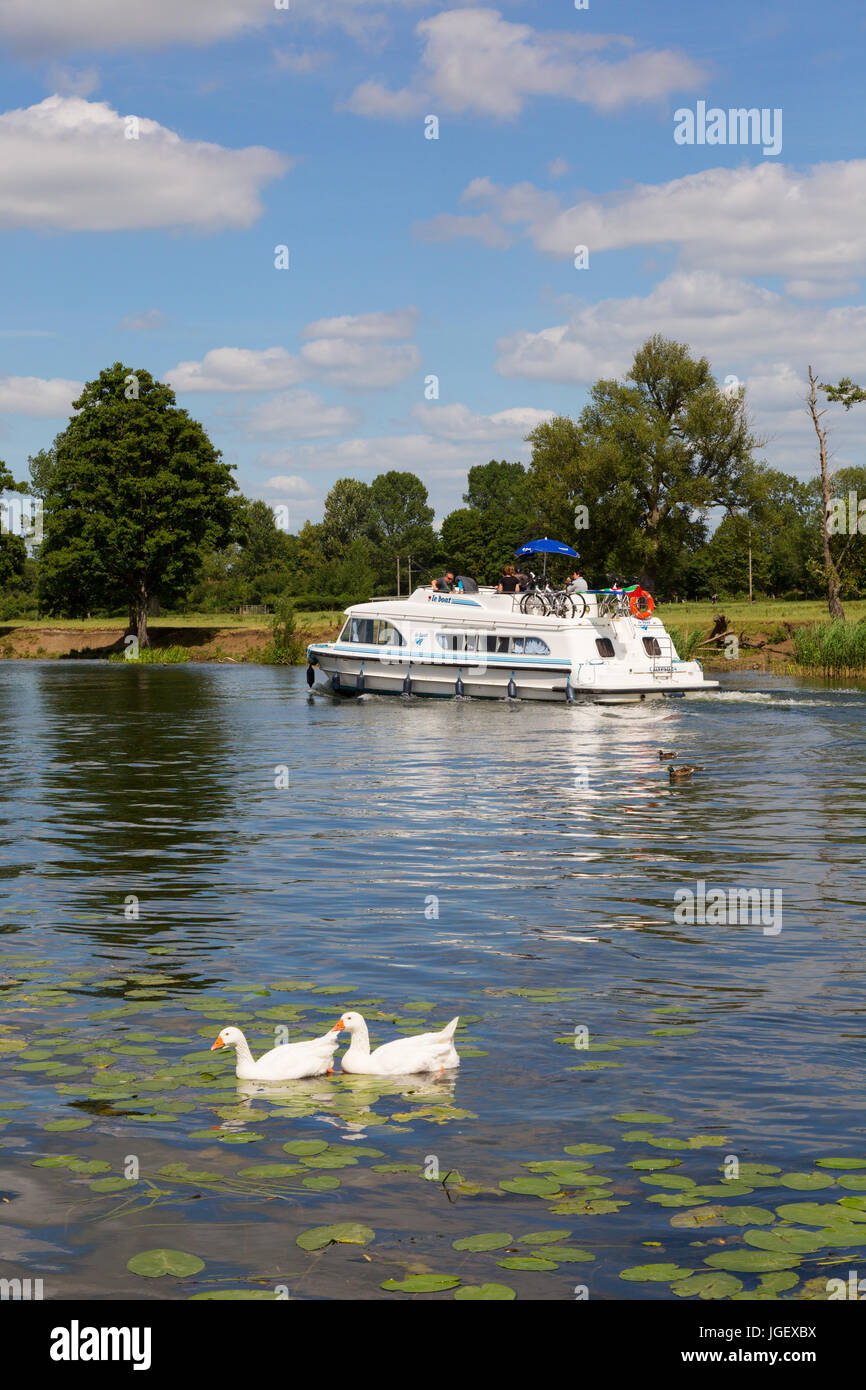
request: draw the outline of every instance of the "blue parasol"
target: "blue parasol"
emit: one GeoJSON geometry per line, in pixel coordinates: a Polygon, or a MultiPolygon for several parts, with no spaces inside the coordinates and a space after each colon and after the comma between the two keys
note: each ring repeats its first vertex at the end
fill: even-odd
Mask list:
{"type": "Polygon", "coordinates": [[[568,545],[548,538],[542,538],[528,542],[515,551],[515,557],[521,558],[539,553],[544,554],[544,567],[543,572],[546,577],[546,560],[547,554],[554,554],[578,558],[578,553],[568,545]]]}

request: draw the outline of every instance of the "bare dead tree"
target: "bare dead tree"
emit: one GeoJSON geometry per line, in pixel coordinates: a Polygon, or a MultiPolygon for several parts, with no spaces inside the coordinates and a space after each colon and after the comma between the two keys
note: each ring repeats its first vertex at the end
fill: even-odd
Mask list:
{"type": "Polygon", "coordinates": [[[819,410],[817,396],[818,380],[810,364],[808,371],[810,389],[806,401],[818,440],[819,449],[820,478],[823,510],[822,531],[823,561],[827,590],[829,614],[834,619],[844,619],[844,609],[840,600],[841,578],[832,554],[829,531],[831,511],[831,479],[826,432],[821,422],[827,408],[819,410]]]}

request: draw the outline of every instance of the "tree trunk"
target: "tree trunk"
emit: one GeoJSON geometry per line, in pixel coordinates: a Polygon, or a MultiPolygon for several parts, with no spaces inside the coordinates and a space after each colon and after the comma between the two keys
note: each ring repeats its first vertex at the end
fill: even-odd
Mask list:
{"type": "Polygon", "coordinates": [[[145,584],[141,585],[132,610],[134,617],[134,629],[138,638],[139,648],[149,647],[149,638],[147,625],[148,607],[148,594],[145,584]]]}
{"type": "Polygon", "coordinates": [[[832,555],[828,528],[831,511],[831,496],[826,433],[821,424],[821,419],[825,411],[817,410],[817,379],[810,364],[808,370],[810,391],[807,401],[809,410],[819,443],[820,476],[823,511],[822,531],[823,559],[827,589],[829,614],[834,619],[844,619],[844,609],[840,600],[841,579],[832,555]]]}

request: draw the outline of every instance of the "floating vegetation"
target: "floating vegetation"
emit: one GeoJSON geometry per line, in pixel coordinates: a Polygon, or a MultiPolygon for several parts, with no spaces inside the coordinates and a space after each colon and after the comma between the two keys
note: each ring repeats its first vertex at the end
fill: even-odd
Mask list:
{"type": "Polygon", "coordinates": [[[189,1253],[166,1248],[148,1250],[133,1256],[127,1263],[127,1267],[132,1273],[149,1278],[157,1278],[168,1275],[180,1278],[188,1277],[205,1269],[205,1262],[198,1257],[189,1253]]]}

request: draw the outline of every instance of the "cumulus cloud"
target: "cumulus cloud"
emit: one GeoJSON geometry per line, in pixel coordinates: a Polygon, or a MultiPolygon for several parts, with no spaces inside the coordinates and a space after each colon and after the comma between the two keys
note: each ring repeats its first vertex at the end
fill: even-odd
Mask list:
{"type": "Polygon", "coordinates": [[[164,328],[168,325],[169,321],[166,315],[158,309],[151,309],[140,313],[129,315],[123,318],[118,325],[119,331],[134,332],[143,332],[152,331],[164,328]]]}
{"type": "Polygon", "coordinates": [[[866,226],[861,211],[866,199],[866,159],[819,164],[804,172],[764,160],[753,166],[708,169],[657,185],[639,185],[620,193],[586,198],[571,207],[562,207],[558,196],[525,183],[508,187],[483,177],[471,181],[460,199],[479,208],[473,222],[446,213],[417,228],[421,236],[478,235],[487,245],[508,244],[517,227],[545,254],[571,258],[575,245],[587,245],[591,254],[637,247],[678,247],[682,265],[741,274],[788,276],[788,293],[801,298],[834,297],[851,292],[852,277],[866,270],[866,226]]]}
{"type": "Polygon", "coordinates": [[[317,320],[307,325],[303,331],[303,336],[307,338],[338,338],[360,340],[385,340],[406,338],[414,335],[418,318],[418,310],[413,305],[398,310],[339,316],[317,320]]]}
{"type": "Polygon", "coordinates": [[[391,5],[414,5],[419,0],[330,0],[323,6],[320,0],[291,0],[291,9],[278,10],[271,0],[207,0],[207,4],[184,0],[147,0],[146,4],[123,5],[112,0],[41,0],[38,6],[30,0],[4,0],[0,10],[0,38],[15,50],[38,54],[81,51],[156,48],[177,44],[206,45],[270,26],[275,33],[288,22],[309,21],[320,27],[338,27],[362,39],[380,35],[386,30],[382,10],[391,5]]]}
{"type": "Polygon", "coordinates": [[[431,436],[456,440],[486,440],[492,443],[507,440],[524,440],[528,433],[550,418],[556,412],[528,407],[515,407],[488,415],[475,413],[464,404],[435,405],[427,402],[417,404],[411,413],[431,436]]]}
{"type": "MultiPolygon", "coordinates": [[[[796,303],[779,294],[714,271],[676,271],[644,297],[610,299],[581,307],[568,322],[533,332],[519,332],[499,341],[498,373],[507,377],[587,385],[600,377],[621,377],[629,367],[636,348],[654,332],[688,343],[693,351],[708,357],[718,380],[733,375],[746,385],[747,400],[758,430],[772,440],[767,457],[778,466],[808,472],[813,468],[813,443],[803,411],[806,365],[812,362],[824,381],[846,375],[862,380],[866,375],[866,306],[827,307],[812,303],[796,303]]],[[[856,423],[837,411],[832,424],[840,441],[852,438],[856,423]]]]}
{"type": "Polygon", "coordinates": [[[52,418],[66,416],[72,414],[72,402],[81,394],[83,383],[58,378],[48,379],[25,377],[3,376],[0,380],[0,412],[52,418]]]}
{"type": "Polygon", "coordinates": [[[504,20],[498,11],[485,8],[450,9],[419,23],[416,30],[423,46],[419,68],[407,87],[394,92],[375,80],[364,81],[349,98],[348,108],[364,116],[401,119],[420,112],[424,106],[457,114],[475,113],[499,119],[515,119],[527,100],[534,97],[555,97],[588,104],[598,111],[614,111],[632,104],[666,98],[673,92],[692,89],[706,76],[705,69],[685,55],[669,50],[635,50],[634,40],[619,36],[545,32],[504,20]],[[614,50],[612,57],[599,56],[603,49],[614,50]]]}
{"type": "Polygon", "coordinates": [[[32,107],[0,114],[0,226],[45,229],[107,231],[156,228],[188,228],[203,232],[251,225],[262,212],[261,188],[290,168],[291,160],[262,146],[233,150],[207,142],[186,140],[154,121],[140,117],[135,138],[126,137],[137,128],[106,103],[55,95],[32,107]]]}
{"type": "Polygon", "coordinates": [[[177,392],[224,392],[265,391],[286,388],[302,380],[307,374],[302,361],[282,347],[272,347],[261,351],[230,347],[209,350],[201,361],[183,361],[164,374],[164,378],[177,392]]]}
{"type": "Polygon", "coordinates": [[[347,407],[328,404],[314,392],[299,390],[279,394],[256,408],[250,415],[247,428],[250,435],[279,434],[289,438],[318,438],[345,434],[357,427],[362,417],[358,412],[347,407]]]}
{"type": "Polygon", "coordinates": [[[387,344],[361,341],[345,337],[323,337],[306,343],[301,351],[302,359],[310,371],[332,383],[355,389],[376,389],[398,384],[419,369],[422,356],[414,343],[387,344]]]}

